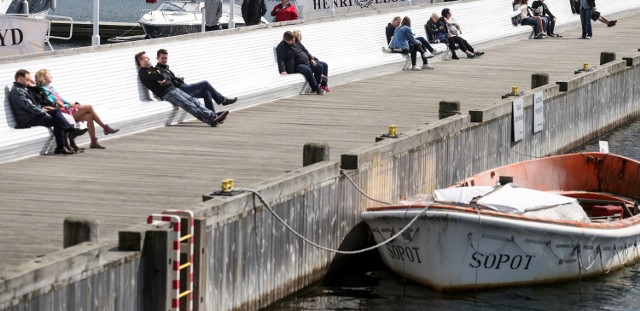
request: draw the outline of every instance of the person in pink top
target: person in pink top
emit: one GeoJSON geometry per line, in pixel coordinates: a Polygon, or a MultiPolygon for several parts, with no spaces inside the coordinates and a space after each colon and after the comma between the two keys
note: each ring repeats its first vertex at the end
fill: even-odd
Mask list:
{"type": "MultiPolygon", "coordinates": [[[[53,77],[48,69],[41,69],[36,74],[36,82],[38,86],[42,88],[43,92],[47,96],[49,101],[57,104],[57,105],[63,113],[67,113],[73,116],[76,122],[86,121],[88,130],[91,138],[90,148],[95,149],[106,149],[99,144],[95,133],[94,122],[103,128],[104,135],[114,134],[119,131],[119,129],[115,129],[104,123],[102,121],[94,110],[93,106],[85,104],[82,105],[78,103],[71,104],[62,98],[54,87],[50,85],[53,77]]],[[[74,147],[75,151],[78,151],[78,147],[74,147]]]]}
{"type": "Polygon", "coordinates": [[[271,16],[274,16],[274,22],[279,22],[293,20],[298,20],[298,12],[295,6],[290,3],[289,4],[289,0],[281,0],[281,3],[275,5],[271,12],[271,16]]]}

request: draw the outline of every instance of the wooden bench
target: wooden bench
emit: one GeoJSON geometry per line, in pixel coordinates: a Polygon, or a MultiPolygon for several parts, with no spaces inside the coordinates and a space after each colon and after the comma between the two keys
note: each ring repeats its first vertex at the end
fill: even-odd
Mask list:
{"type": "MultiPolygon", "coordinates": [[[[105,137],[110,138],[194,119],[189,115],[166,102],[153,98],[139,81],[134,60],[135,53],[144,50],[153,61],[159,48],[168,49],[170,69],[185,78],[187,83],[207,80],[224,96],[239,96],[238,103],[222,109],[236,109],[299,94],[306,81],[302,75],[281,76],[273,59],[273,46],[280,42],[284,31],[298,29],[302,31],[304,44],[311,53],[329,65],[329,84],[333,86],[369,77],[395,72],[405,60],[380,52],[380,47],[386,45],[385,26],[396,15],[411,17],[416,31],[427,21],[432,12],[439,12],[445,7],[450,7],[464,31],[463,35],[472,45],[528,32],[523,27],[512,27],[508,16],[512,10],[504,0],[480,0],[445,3],[361,14],[351,16],[298,21],[290,25],[261,25],[232,30],[139,41],[135,42],[65,50],[18,57],[0,57],[0,76],[3,80],[2,85],[10,84],[16,70],[23,68],[34,74],[38,69],[45,68],[51,70],[54,80],[53,84],[66,99],[93,105],[105,122],[121,130],[118,134],[105,137]]],[[[51,131],[41,127],[16,131],[8,106],[8,89],[0,93],[2,105],[0,128],[0,163],[42,153],[51,149],[51,131]]],[[[573,16],[568,5],[560,0],[545,1],[558,18],[557,26],[579,22],[579,17],[573,16]]],[[[599,7],[603,14],[610,14],[619,9],[640,8],[640,2],[636,0],[619,0],[599,7]]],[[[79,138],[78,143],[88,143],[88,134],[79,138]]],[[[442,52],[446,47],[441,43],[433,46],[442,52]]],[[[99,139],[104,139],[102,131],[97,130],[99,139]]],[[[234,126],[232,121],[223,126],[234,126]]]]}

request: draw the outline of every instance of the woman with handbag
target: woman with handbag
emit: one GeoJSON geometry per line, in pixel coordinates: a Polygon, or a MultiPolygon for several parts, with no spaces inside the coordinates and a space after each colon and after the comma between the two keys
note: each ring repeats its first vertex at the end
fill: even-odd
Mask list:
{"type": "Polygon", "coordinates": [[[41,69],[36,74],[36,82],[39,87],[41,87],[48,100],[57,104],[57,105],[63,113],[67,113],[73,116],[76,122],[87,121],[87,127],[91,139],[90,148],[97,149],[107,149],[98,143],[98,142],[95,132],[94,121],[103,128],[104,135],[114,134],[120,130],[118,129],[112,129],[108,124],[103,123],[91,105],[82,105],[77,102],[71,104],[60,96],[56,89],[51,85],[52,79],[51,73],[46,69],[41,69]]]}

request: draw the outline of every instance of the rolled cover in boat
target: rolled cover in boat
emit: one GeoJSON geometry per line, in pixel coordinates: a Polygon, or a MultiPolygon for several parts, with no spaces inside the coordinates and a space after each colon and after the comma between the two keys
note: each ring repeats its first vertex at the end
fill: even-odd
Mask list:
{"type": "Polygon", "coordinates": [[[576,199],[555,194],[548,192],[524,188],[515,188],[508,184],[481,198],[477,203],[497,211],[520,214],[565,204],[570,204],[578,201],[576,199]]]}
{"type": "Polygon", "coordinates": [[[434,199],[439,202],[450,203],[454,203],[469,204],[473,198],[485,195],[495,188],[492,186],[474,186],[470,187],[463,187],[453,188],[439,189],[434,191],[434,199]]]}

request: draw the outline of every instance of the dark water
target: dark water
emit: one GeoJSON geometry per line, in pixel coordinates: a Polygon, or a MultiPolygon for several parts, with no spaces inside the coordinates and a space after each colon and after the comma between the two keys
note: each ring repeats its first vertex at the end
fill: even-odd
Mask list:
{"type": "MultiPolygon", "coordinates": [[[[360,258],[350,265],[330,274],[323,282],[278,303],[268,310],[420,310],[516,310],[520,311],[539,310],[640,310],[640,263],[600,277],[565,283],[548,285],[515,287],[474,292],[452,293],[441,293],[408,281],[388,270],[381,261],[378,255],[375,253],[366,257],[360,258]]],[[[599,151],[598,140],[605,140],[609,142],[609,152],[640,160],[640,121],[636,121],[606,134],[575,151],[599,151]]]]}

